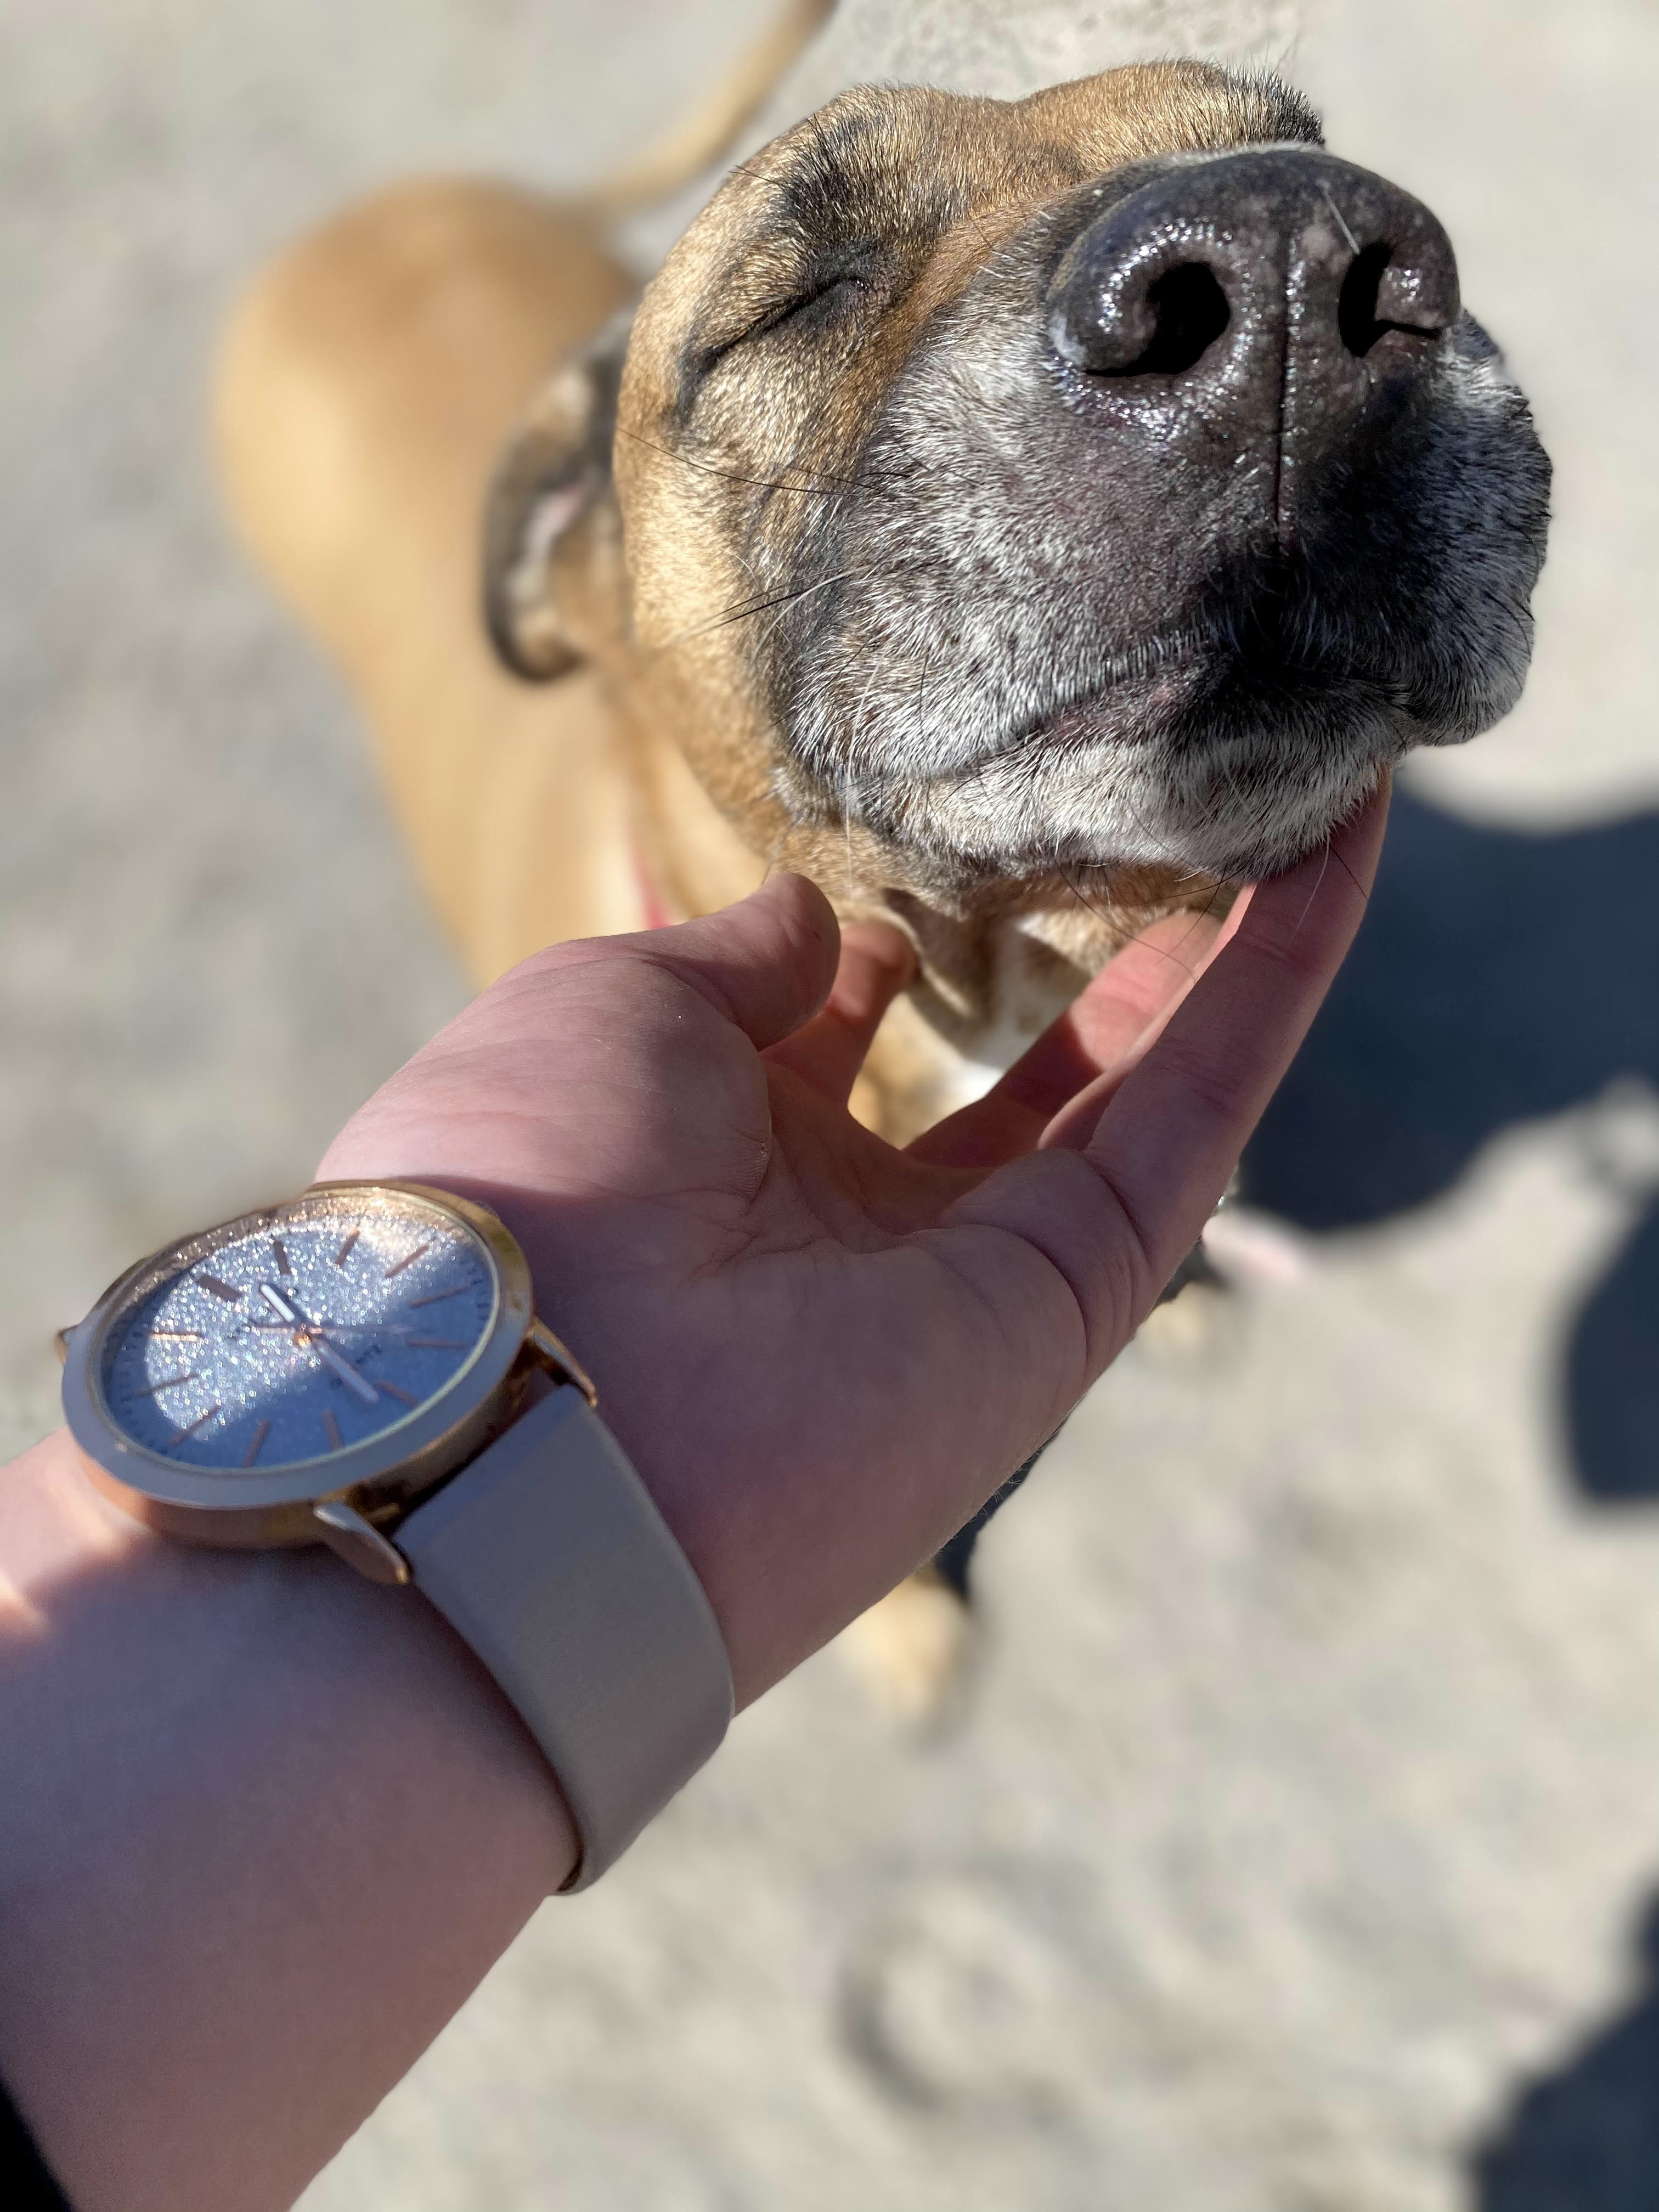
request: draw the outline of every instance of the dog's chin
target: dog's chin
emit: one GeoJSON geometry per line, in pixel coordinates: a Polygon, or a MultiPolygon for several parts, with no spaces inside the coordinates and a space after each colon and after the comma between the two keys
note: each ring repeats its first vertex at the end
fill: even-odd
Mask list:
{"type": "Polygon", "coordinates": [[[1253,881],[1282,872],[1326,845],[1334,832],[1361,810],[1401,752],[1399,746],[1350,745],[1310,759],[1299,771],[1289,769],[1278,745],[1268,756],[1238,740],[1228,740],[1171,763],[1167,775],[1145,793],[1137,811],[1152,833],[1127,849],[1119,840],[1118,862],[1164,863],[1188,874],[1231,883],[1253,881]]]}
{"type": "Polygon", "coordinates": [[[890,780],[865,817],[926,858],[929,873],[1012,881],[1052,876],[1057,871],[1148,867],[1231,883],[1280,872],[1319,848],[1364,805],[1391,765],[1426,735],[1381,689],[1359,683],[1264,694],[1257,687],[1214,680],[1214,669],[1189,663],[1133,685],[1115,684],[1096,698],[1072,702],[967,770],[890,780]]]}
{"type": "Polygon", "coordinates": [[[1114,863],[1163,866],[1223,881],[1253,880],[1283,872],[1320,848],[1365,804],[1394,764],[1426,734],[1381,688],[1356,681],[1334,687],[1267,686],[1212,678],[1142,702],[1127,730],[1120,701],[1112,702],[1089,740],[1083,737],[1084,717],[1069,714],[1052,757],[1062,766],[1049,781],[1058,799],[1060,776],[1073,787],[1056,814],[1078,839],[1070,851],[1109,870],[1114,863]]]}

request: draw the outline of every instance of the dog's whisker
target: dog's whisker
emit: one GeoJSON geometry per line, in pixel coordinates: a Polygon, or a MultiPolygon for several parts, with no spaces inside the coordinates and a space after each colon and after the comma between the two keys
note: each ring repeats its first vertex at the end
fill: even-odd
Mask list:
{"type": "Polygon", "coordinates": [[[1077,882],[1073,879],[1059,854],[1055,852],[1052,857],[1051,863],[1064,885],[1080,908],[1097,920],[1110,927],[1113,920],[1109,911],[1096,905],[1077,882]]]}
{"type": "Polygon", "coordinates": [[[1184,968],[1186,964],[1181,957],[1199,924],[1211,918],[1225,887],[1218,884],[1213,885],[1201,907],[1184,908],[1191,919],[1192,927],[1176,945],[1166,947],[1152,947],[1158,955],[1184,968]]]}
{"type": "Polygon", "coordinates": [[[1331,848],[1328,848],[1339,867],[1348,878],[1350,882],[1359,896],[1363,905],[1369,907],[1370,894],[1367,888],[1363,884],[1346,860],[1331,848]]]}
{"type": "Polygon", "coordinates": [[[695,460],[619,424],[617,434],[642,446],[683,467],[728,482],[774,492],[834,497],[855,486],[854,478],[834,478],[823,483],[791,483],[771,478],[752,477],[695,460]]]}
{"type": "MultiPolygon", "coordinates": [[[[844,574],[823,579],[820,583],[807,586],[787,595],[778,601],[771,619],[756,639],[750,649],[757,654],[769,641],[781,623],[789,606],[809,595],[813,591],[845,580],[844,574]]],[[[764,611],[763,608],[754,611],[764,611]]]]}
{"type": "Polygon", "coordinates": [[[689,627],[661,641],[654,650],[664,653],[694,639],[774,609],[779,609],[846,580],[853,572],[843,571],[789,590],[729,609],[708,621],[689,627]]]}
{"type": "Polygon", "coordinates": [[[1319,872],[1315,883],[1291,936],[1291,943],[1295,942],[1312,910],[1319,895],[1332,855],[1332,849],[1328,843],[1322,849],[1319,872]]]}

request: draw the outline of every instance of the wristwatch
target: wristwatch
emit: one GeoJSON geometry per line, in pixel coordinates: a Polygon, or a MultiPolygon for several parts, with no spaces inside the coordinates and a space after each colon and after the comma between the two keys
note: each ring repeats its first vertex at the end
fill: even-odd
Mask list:
{"type": "Polygon", "coordinates": [[[732,1684],[719,1626],[695,1573],[595,1407],[592,1382],[535,1314],[529,1268],[517,1242],[489,1208],[417,1182],[331,1182],[177,1242],[127,1271],[63,1340],[64,1415],[90,1477],[123,1508],[166,1535],[210,1546],[255,1548],[324,1543],[371,1581],[410,1587],[438,1607],[489,1670],[548,1758],[577,1826],[581,1856],[566,1890],[587,1887],[719,1745],[732,1713],[732,1684]]]}

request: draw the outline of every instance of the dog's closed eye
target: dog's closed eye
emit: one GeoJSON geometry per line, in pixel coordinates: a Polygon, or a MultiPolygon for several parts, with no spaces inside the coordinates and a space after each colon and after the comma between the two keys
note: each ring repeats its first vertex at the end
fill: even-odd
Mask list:
{"type": "MultiPolygon", "coordinates": [[[[882,292],[886,258],[876,240],[861,240],[813,253],[785,287],[763,287],[762,300],[744,301],[735,329],[717,329],[695,353],[682,387],[682,404],[688,404],[702,380],[720,364],[744,347],[781,331],[809,340],[841,330],[860,307],[872,301],[882,292]]],[[[746,288],[740,283],[733,287],[739,298],[746,288]]]]}
{"type": "Polygon", "coordinates": [[[815,256],[804,270],[793,294],[766,313],[722,350],[786,326],[811,332],[830,325],[842,313],[873,291],[883,266],[882,251],[873,240],[836,247],[828,253],[815,256]]]}

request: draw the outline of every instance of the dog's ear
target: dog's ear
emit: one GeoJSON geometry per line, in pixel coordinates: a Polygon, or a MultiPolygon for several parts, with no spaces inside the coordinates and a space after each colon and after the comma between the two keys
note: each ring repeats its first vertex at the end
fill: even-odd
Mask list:
{"type": "Polygon", "coordinates": [[[548,681],[567,673],[586,658],[580,639],[583,571],[618,543],[611,468],[618,392],[632,319],[631,309],[614,319],[594,342],[556,373],[541,390],[498,467],[487,501],[484,538],[484,613],[491,641],[507,667],[530,681],[548,681]]]}

